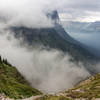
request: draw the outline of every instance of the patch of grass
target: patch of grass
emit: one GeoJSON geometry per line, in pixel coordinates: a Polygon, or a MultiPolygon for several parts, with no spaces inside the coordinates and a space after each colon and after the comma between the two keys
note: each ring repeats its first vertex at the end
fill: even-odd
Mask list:
{"type": "Polygon", "coordinates": [[[51,95],[47,96],[47,95],[42,97],[38,99],[35,100],[72,100],[68,98],[63,96],[53,96],[51,95]]]}

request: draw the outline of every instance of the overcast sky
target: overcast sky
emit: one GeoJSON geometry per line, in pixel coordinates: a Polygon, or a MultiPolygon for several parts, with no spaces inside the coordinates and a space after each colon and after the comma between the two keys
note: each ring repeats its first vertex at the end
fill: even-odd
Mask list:
{"type": "Polygon", "coordinates": [[[59,14],[62,21],[78,21],[89,22],[100,21],[100,12],[99,14],[100,8],[100,0],[0,0],[0,18],[6,19],[7,22],[9,22],[9,24],[14,25],[24,26],[31,27],[50,27],[52,26],[52,22],[49,20],[48,19],[45,13],[46,12],[50,11],[55,10],[55,9],[59,11],[59,14]]]}
{"type": "Polygon", "coordinates": [[[62,11],[61,9],[60,18],[64,21],[68,20],[73,21],[71,20],[78,21],[89,22],[100,21],[100,0],[67,0],[67,1],[63,7],[62,11]]]}

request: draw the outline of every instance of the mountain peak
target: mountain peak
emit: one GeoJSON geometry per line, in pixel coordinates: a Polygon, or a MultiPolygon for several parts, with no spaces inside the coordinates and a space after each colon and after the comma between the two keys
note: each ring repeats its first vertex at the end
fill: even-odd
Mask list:
{"type": "Polygon", "coordinates": [[[58,24],[59,22],[59,16],[57,10],[53,10],[53,11],[47,14],[47,17],[54,21],[54,24],[58,24]]]}

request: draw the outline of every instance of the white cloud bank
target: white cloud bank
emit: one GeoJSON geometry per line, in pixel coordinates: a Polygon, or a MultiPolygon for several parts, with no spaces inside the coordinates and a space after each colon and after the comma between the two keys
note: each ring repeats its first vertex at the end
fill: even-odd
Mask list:
{"type": "Polygon", "coordinates": [[[2,57],[7,58],[10,63],[16,66],[16,67],[32,85],[34,87],[40,90],[45,93],[55,93],[63,90],[68,89],[74,86],[79,81],[84,79],[90,75],[88,71],[86,70],[82,64],[78,64],[80,65],[78,66],[71,62],[69,62],[70,56],[66,55],[63,55],[63,53],[57,50],[52,50],[48,51],[46,50],[42,50],[34,48],[30,51],[24,47],[20,47],[19,44],[19,42],[11,36],[9,36],[9,31],[8,34],[0,34],[0,55],[1,53],[2,57]]]}
{"type": "Polygon", "coordinates": [[[44,27],[42,28],[47,27],[52,27],[53,25],[52,21],[51,20],[47,18],[46,13],[52,12],[51,11],[56,9],[65,3],[65,0],[62,0],[61,4],[59,1],[60,0],[0,0],[0,19],[5,21],[5,23],[13,26],[23,26],[28,27],[35,28],[39,27],[37,28],[44,27]]]}

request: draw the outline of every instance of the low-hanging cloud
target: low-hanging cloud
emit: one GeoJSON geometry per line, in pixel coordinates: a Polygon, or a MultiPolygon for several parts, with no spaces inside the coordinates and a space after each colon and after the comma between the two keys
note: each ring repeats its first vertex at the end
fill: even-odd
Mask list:
{"type": "Polygon", "coordinates": [[[41,0],[34,1],[32,0],[20,0],[22,1],[18,0],[0,0],[0,10],[1,16],[0,14],[1,20],[4,20],[6,24],[10,25],[10,26],[14,25],[12,26],[22,26],[35,28],[36,26],[36,28],[39,27],[37,28],[42,27],[51,27],[52,25],[52,24],[51,20],[47,18],[45,12],[43,10],[43,4],[41,4],[41,0]]]}
{"type": "Polygon", "coordinates": [[[62,0],[62,3],[61,3],[57,0],[0,0],[0,20],[1,20],[5,21],[5,23],[11,26],[23,26],[33,28],[38,28],[53,27],[53,23],[51,19],[48,18],[46,14],[51,12],[51,11],[56,9],[65,3],[65,0],[62,0]]]}
{"type": "Polygon", "coordinates": [[[9,31],[4,31],[8,34],[3,33],[2,34],[3,30],[0,35],[0,54],[5,58],[7,58],[10,63],[16,66],[16,67],[25,78],[30,82],[32,86],[40,90],[45,93],[55,93],[63,90],[68,89],[72,87],[77,83],[82,80],[90,76],[89,72],[87,71],[81,63],[77,65],[76,65],[72,62],[69,61],[70,57],[71,58],[67,53],[66,55],[61,52],[62,51],[54,50],[42,50],[39,48],[33,48],[30,50],[29,51],[26,47],[22,47],[18,44],[20,44],[13,36],[9,35],[9,31]]]}

